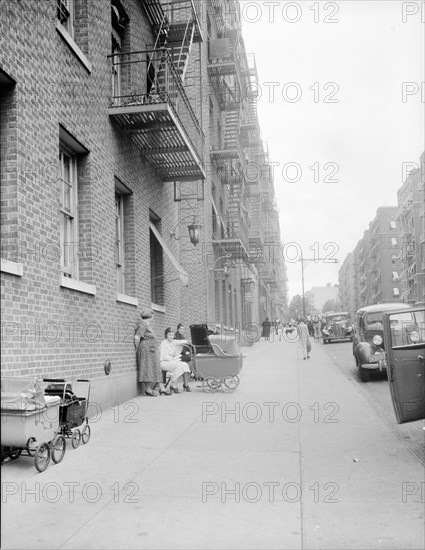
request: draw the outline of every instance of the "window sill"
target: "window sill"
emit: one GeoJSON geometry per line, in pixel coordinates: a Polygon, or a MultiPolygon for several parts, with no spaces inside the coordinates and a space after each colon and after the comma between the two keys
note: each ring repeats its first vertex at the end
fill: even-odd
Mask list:
{"type": "Polygon", "coordinates": [[[117,292],[116,295],[116,301],[119,302],[125,303],[134,306],[138,307],[138,299],[134,297],[123,294],[117,292]]]}
{"type": "Polygon", "coordinates": [[[58,32],[68,45],[76,56],[90,74],[92,71],[92,65],[71,36],[61,23],[58,20],[56,24],[56,29],[58,32]]]}
{"type": "Polygon", "coordinates": [[[167,307],[163,306],[153,303],[151,303],[151,307],[153,311],[161,312],[162,313],[166,313],[166,308],[167,307]]]}
{"type": "Polygon", "coordinates": [[[21,263],[15,262],[1,258],[1,272],[2,272],[21,277],[23,276],[23,264],[21,263]]]}
{"type": "Polygon", "coordinates": [[[71,289],[83,293],[95,296],[96,294],[96,285],[91,285],[81,281],[67,277],[61,274],[60,285],[61,287],[71,289]]]}

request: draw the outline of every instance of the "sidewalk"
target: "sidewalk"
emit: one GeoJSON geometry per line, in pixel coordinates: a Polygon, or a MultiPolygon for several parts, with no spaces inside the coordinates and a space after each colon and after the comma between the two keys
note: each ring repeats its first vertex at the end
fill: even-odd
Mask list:
{"type": "Polygon", "coordinates": [[[167,549],[251,549],[337,549],[342,548],[419,549],[424,547],[424,520],[423,467],[383,422],[351,381],[333,364],[319,344],[313,344],[311,360],[303,361],[297,344],[262,341],[247,349],[240,385],[234,393],[206,393],[193,381],[192,393],[154,398],[143,396],[106,411],[91,423],[92,435],[90,442],[74,450],[69,443],[63,461],[40,474],[35,470],[32,459],[24,456],[2,466],[2,548],[118,549],[123,548],[167,549]]]}

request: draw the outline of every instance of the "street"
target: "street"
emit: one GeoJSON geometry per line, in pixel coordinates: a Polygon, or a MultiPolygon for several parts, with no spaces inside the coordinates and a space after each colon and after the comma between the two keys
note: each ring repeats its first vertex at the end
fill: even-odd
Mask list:
{"type": "Polygon", "coordinates": [[[339,342],[322,346],[322,348],[348,378],[354,382],[376,412],[386,424],[397,436],[418,458],[423,464],[425,463],[424,448],[424,441],[425,437],[424,424],[420,422],[415,422],[398,425],[394,415],[386,373],[372,375],[369,383],[361,382],[358,375],[358,370],[355,365],[352,353],[352,342],[339,342]]]}
{"type": "Polygon", "coordinates": [[[72,450],[69,440],[64,460],[38,475],[32,459],[24,456],[2,465],[2,548],[37,548],[92,549],[131,548],[338,549],[342,547],[361,549],[422,549],[424,538],[424,470],[418,454],[423,453],[422,423],[396,427],[385,379],[361,385],[355,375],[349,342],[324,346],[314,341],[310,359],[304,361],[297,343],[260,341],[248,349],[239,387],[232,393],[202,391],[199,382],[191,382],[192,392],[154,399],[143,396],[100,413],[91,420],[92,436],[88,444],[72,450]]]}

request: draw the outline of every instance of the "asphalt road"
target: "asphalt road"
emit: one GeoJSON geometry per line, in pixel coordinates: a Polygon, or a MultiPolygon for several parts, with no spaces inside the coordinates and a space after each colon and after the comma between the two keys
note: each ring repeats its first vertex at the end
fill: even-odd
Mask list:
{"type": "Polygon", "coordinates": [[[363,392],[368,401],[387,425],[397,436],[410,451],[425,465],[425,422],[419,421],[402,424],[398,424],[396,420],[392,404],[386,373],[375,373],[371,375],[370,382],[362,382],[359,377],[352,353],[352,342],[345,342],[331,343],[324,346],[320,341],[321,348],[326,352],[336,365],[353,383],[357,387],[358,391],[363,392]]]}

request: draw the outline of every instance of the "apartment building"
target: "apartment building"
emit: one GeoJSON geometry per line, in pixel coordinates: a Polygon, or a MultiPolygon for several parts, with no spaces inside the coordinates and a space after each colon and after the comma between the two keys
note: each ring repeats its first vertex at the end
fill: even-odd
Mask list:
{"type": "Polygon", "coordinates": [[[264,316],[271,316],[282,301],[283,265],[272,252],[280,247],[280,231],[267,150],[262,141],[251,88],[257,77],[254,57],[245,52],[238,2],[180,0],[166,3],[158,0],[62,0],[47,2],[25,0],[0,4],[3,29],[0,38],[2,257],[1,265],[2,333],[2,373],[20,376],[90,378],[93,382],[93,400],[103,407],[128,399],[139,392],[132,335],[142,306],[154,309],[154,327],[159,339],[168,325],[212,322],[243,340],[246,326],[259,324],[264,316]],[[261,168],[253,178],[246,168],[256,162],[261,168]]]}
{"type": "Polygon", "coordinates": [[[360,307],[385,302],[398,302],[401,298],[401,286],[400,275],[401,271],[400,238],[396,222],[397,207],[379,207],[374,218],[353,251],[346,258],[339,272],[340,297],[344,306],[348,307],[352,316],[360,307]]]}
{"type": "Polygon", "coordinates": [[[401,300],[401,284],[400,277],[401,273],[400,242],[400,237],[396,222],[396,217],[397,207],[379,207],[373,221],[369,224],[370,238],[370,250],[371,260],[370,264],[371,274],[371,293],[370,297],[371,303],[378,303],[396,301],[401,300]]]}
{"type": "Polygon", "coordinates": [[[412,171],[408,176],[402,187],[397,191],[397,200],[398,206],[396,218],[401,241],[401,271],[400,275],[402,284],[401,299],[407,303],[412,304],[425,302],[425,197],[424,189],[425,183],[425,151],[420,157],[420,168],[412,171]]]}
{"type": "Polygon", "coordinates": [[[353,262],[354,262],[353,254],[351,251],[345,259],[338,273],[338,296],[341,306],[341,310],[349,312],[351,319],[354,319],[355,309],[355,297],[354,274],[353,262]]]}

